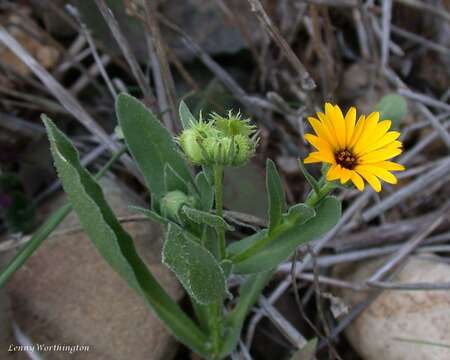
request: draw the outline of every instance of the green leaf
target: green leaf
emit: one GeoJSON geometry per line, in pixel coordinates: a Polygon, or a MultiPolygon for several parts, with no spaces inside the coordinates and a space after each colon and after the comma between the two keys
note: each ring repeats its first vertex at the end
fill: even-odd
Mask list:
{"type": "Polygon", "coordinates": [[[267,158],[266,169],[266,185],[268,196],[268,204],[269,232],[273,231],[282,221],[282,214],[286,206],[285,196],[284,193],[280,177],[273,161],[267,158]]]}
{"type": "Polygon", "coordinates": [[[215,229],[209,226],[204,225],[201,237],[201,242],[206,249],[210,252],[217,258],[219,258],[220,249],[219,248],[219,243],[217,237],[217,233],[215,229]]]}
{"type": "Polygon", "coordinates": [[[234,211],[244,213],[258,217],[262,219],[266,219],[268,210],[267,197],[262,195],[266,193],[266,180],[264,172],[260,167],[251,161],[241,167],[229,167],[224,171],[223,188],[223,199],[224,207],[234,211]]]}
{"type": "Polygon", "coordinates": [[[308,182],[315,193],[318,194],[320,193],[320,186],[318,182],[308,171],[303,163],[303,162],[300,158],[298,161],[299,167],[302,173],[307,181],[308,182]]]}
{"type": "Polygon", "coordinates": [[[262,272],[256,274],[250,275],[239,291],[240,295],[235,308],[230,312],[225,321],[226,330],[226,334],[222,348],[221,354],[221,358],[224,358],[230,354],[235,349],[240,336],[243,324],[250,311],[273,274],[273,270],[262,272]]]}
{"type": "Polygon", "coordinates": [[[181,191],[186,194],[189,192],[189,187],[187,183],[185,181],[169,164],[165,164],[164,169],[164,180],[165,188],[166,192],[169,192],[177,190],[181,191]]]}
{"type": "Polygon", "coordinates": [[[204,171],[200,171],[195,178],[195,183],[200,194],[200,200],[203,210],[208,211],[212,209],[214,202],[214,187],[209,183],[208,178],[204,171]]]}
{"type": "Polygon", "coordinates": [[[205,224],[211,227],[222,227],[230,231],[235,229],[230,225],[222,218],[216,215],[206,212],[185,206],[182,208],[182,212],[192,221],[198,224],[205,224]]]}
{"type": "Polygon", "coordinates": [[[120,274],[132,288],[142,295],[148,304],[178,339],[202,355],[208,355],[205,343],[206,337],[187,315],[183,312],[176,302],[171,299],[149,271],[137,253],[131,238],[127,232],[122,228],[105,199],[100,187],[85,168],[80,163],[77,151],[63,133],[58,130],[51,120],[44,116],[43,120],[46,127],[51,145],[52,153],[58,173],[70,202],[78,216],[82,226],[99,252],[116,272],[120,274]]]}
{"type": "Polygon", "coordinates": [[[185,289],[193,299],[201,305],[205,305],[217,301],[221,301],[227,291],[226,287],[224,274],[222,269],[212,254],[198,243],[185,236],[180,228],[175,225],[170,224],[167,231],[165,243],[163,249],[163,263],[167,265],[176,275],[185,289]]]}
{"type": "Polygon", "coordinates": [[[137,206],[131,205],[130,207],[129,205],[129,209],[140,213],[148,218],[153,221],[158,222],[164,225],[167,225],[170,221],[167,219],[163,217],[156,212],[155,211],[137,206]]]}
{"type": "Polygon", "coordinates": [[[306,204],[301,203],[293,206],[289,209],[288,214],[283,215],[283,217],[284,221],[293,224],[297,225],[301,225],[302,224],[316,215],[316,213],[314,209],[306,205],[306,204]]]}
{"type": "Polygon", "coordinates": [[[165,194],[164,169],[166,164],[170,165],[175,172],[187,183],[192,183],[192,178],[188,167],[182,155],[178,150],[174,141],[171,135],[154,115],[154,114],[135,98],[125,94],[119,94],[116,105],[118,118],[127,144],[131,152],[142,172],[151,191],[158,198],[165,194]]]}
{"type": "Polygon", "coordinates": [[[230,275],[232,271],[232,267],[233,265],[231,261],[227,259],[225,259],[221,261],[220,264],[223,270],[226,279],[227,278],[230,276],[230,275]]]}
{"type": "Polygon", "coordinates": [[[407,111],[407,103],[405,99],[401,96],[397,94],[393,93],[394,94],[389,94],[383,97],[374,108],[374,111],[380,111],[380,120],[391,120],[393,128],[397,128],[400,124],[403,119],[406,115],[407,111]]]}
{"type": "Polygon", "coordinates": [[[190,128],[193,123],[198,122],[192,114],[185,102],[181,100],[179,108],[179,114],[181,122],[183,129],[187,129],[190,128]]]}
{"type": "Polygon", "coordinates": [[[233,272],[237,274],[242,274],[253,273],[267,270],[275,267],[290,256],[298,246],[302,245],[318,238],[326,233],[336,224],[340,217],[341,213],[341,203],[335,197],[326,197],[321,204],[316,210],[316,215],[306,222],[291,226],[283,227],[271,234],[264,230],[238,242],[231,244],[228,248],[228,254],[234,265],[233,272]]]}
{"type": "Polygon", "coordinates": [[[291,358],[291,360],[313,360],[315,356],[316,348],[317,348],[318,340],[317,338],[312,338],[314,339],[309,340],[302,348],[295,352],[291,358]]]}
{"type": "MultiPolygon", "coordinates": [[[[10,278],[42,244],[45,239],[47,239],[54,230],[66,217],[72,210],[70,203],[67,203],[62,206],[50,214],[45,221],[34,233],[30,239],[17,253],[0,272],[0,289],[10,278]]],[[[126,147],[122,147],[119,151],[114,154],[111,158],[99,171],[94,178],[98,179],[102,178],[107,171],[120,157],[126,150],[126,147]]]]}

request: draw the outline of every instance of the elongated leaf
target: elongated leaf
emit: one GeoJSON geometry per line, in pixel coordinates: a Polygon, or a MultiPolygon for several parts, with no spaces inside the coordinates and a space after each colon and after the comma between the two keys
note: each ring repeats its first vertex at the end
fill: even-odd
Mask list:
{"type": "Polygon", "coordinates": [[[219,247],[219,243],[217,237],[217,233],[215,229],[209,226],[204,225],[202,233],[201,240],[202,245],[218,259],[220,251],[219,247]]]}
{"type": "Polygon", "coordinates": [[[187,129],[191,127],[192,123],[194,123],[197,121],[193,115],[192,114],[185,102],[182,100],[180,103],[179,110],[179,114],[181,122],[183,129],[187,129]]]}
{"type": "Polygon", "coordinates": [[[303,162],[300,158],[298,161],[299,167],[302,173],[307,181],[310,185],[313,191],[317,194],[321,193],[320,192],[320,187],[317,180],[310,174],[303,163],[303,162]]]}
{"type": "Polygon", "coordinates": [[[212,209],[214,201],[214,187],[209,182],[206,174],[202,171],[196,175],[195,180],[196,185],[198,190],[200,194],[200,199],[203,210],[208,211],[212,209]]]}
{"type": "MultiPolygon", "coordinates": [[[[9,279],[43,243],[43,241],[47,239],[54,230],[66,217],[72,210],[70,203],[66,203],[48,216],[46,220],[34,233],[31,238],[8,263],[0,272],[0,289],[9,279]]],[[[100,179],[120,157],[126,150],[126,147],[123,147],[111,157],[111,158],[99,171],[95,176],[96,180],[100,179]]]]}
{"type": "Polygon", "coordinates": [[[407,104],[405,99],[401,96],[397,94],[393,93],[394,94],[389,94],[383,97],[375,107],[374,111],[380,111],[380,119],[384,120],[385,119],[391,120],[394,128],[398,127],[405,116],[407,111],[407,104]]]}
{"type": "Polygon", "coordinates": [[[134,211],[138,212],[145,216],[151,220],[158,222],[164,225],[166,225],[171,221],[163,217],[154,211],[149,209],[143,208],[139,206],[129,206],[130,209],[134,211]]]}
{"type": "Polygon", "coordinates": [[[131,237],[125,232],[109,207],[99,186],[88,172],[81,166],[77,151],[63,133],[59,131],[50,119],[43,117],[51,145],[52,152],[56,167],[64,188],[68,195],[69,200],[78,216],[81,224],[99,252],[116,272],[120,274],[132,288],[142,295],[152,309],[170,329],[178,339],[202,355],[206,355],[205,336],[180,308],[176,302],[171,299],[149,271],[135,250],[131,237]]]}
{"type": "Polygon", "coordinates": [[[222,269],[212,254],[198,243],[192,240],[183,234],[182,230],[175,225],[170,224],[167,231],[165,243],[163,249],[163,263],[167,265],[175,274],[191,297],[199,304],[204,305],[217,301],[221,301],[227,291],[226,287],[224,274],[222,269]]]}
{"type": "Polygon", "coordinates": [[[142,172],[151,191],[158,198],[162,196],[165,192],[164,173],[164,165],[169,164],[176,173],[187,183],[192,183],[192,178],[188,167],[182,155],[178,150],[174,141],[171,135],[149,109],[136,99],[126,94],[119,94],[116,105],[118,118],[127,144],[131,152],[142,172]]]}
{"type": "Polygon", "coordinates": [[[269,222],[269,232],[273,231],[282,221],[282,214],[286,206],[285,196],[284,193],[280,177],[273,161],[268,158],[266,165],[266,185],[268,196],[268,202],[269,208],[268,212],[269,222]]]}
{"type": "Polygon", "coordinates": [[[328,232],[337,222],[341,214],[341,205],[339,201],[333,197],[327,197],[317,209],[316,215],[304,223],[299,225],[291,226],[287,229],[283,231],[270,234],[265,230],[250,237],[242,240],[228,247],[228,253],[234,265],[233,270],[235,274],[242,274],[253,273],[267,270],[275,267],[290,256],[298,246],[316,239],[328,232]],[[257,248],[257,252],[247,252],[250,247],[257,248]],[[265,245],[258,249],[257,242],[261,242],[265,245]],[[248,256],[241,255],[248,253],[248,256]]]}
{"type": "Polygon", "coordinates": [[[192,221],[198,224],[205,224],[212,227],[222,227],[230,231],[235,229],[230,225],[222,218],[216,215],[206,212],[185,206],[181,209],[187,217],[192,221]]]}
{"type": "Polygon", "coordinates": [[[226,335],[221,353],[221,357],[226,357],[235,349],[240,336],[243,324],[248,314],[273,274],[273,270],[272,270],[250,275],[245,283],[240,289],[240,295],[236,307],[230,312],[225,321],[226,329],[226,335]]]}
{"type": "Polygon", "coordinates": [[[181,191],[186,194],[189,192],[188,184],[185,181],[169,164],[165,164],[164,169],[164,179],[166,193],[167,192],[178,190],[181,191]]]}
{"type": "Polygon", "coordinates": [[[288,214],[284,215],[283,216],[284,221],[285,221],[289,222],[293,224],[300,225],[312,218],[316,213],[314,209],[310,207],[305,204],[300,203],[293,206],[289,209],[288,214]]]}

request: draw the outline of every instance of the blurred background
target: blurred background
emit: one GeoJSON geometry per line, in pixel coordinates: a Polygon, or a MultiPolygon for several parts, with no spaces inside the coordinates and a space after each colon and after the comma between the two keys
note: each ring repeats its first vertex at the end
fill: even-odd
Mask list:
{"type": "MultiPolygon", "coordinates": [[[[0,0],[0,268],[5,270],[10,260],[27,242],[46,217],[65,201],[51,161],[48,141],[39,116],[44,112],[75,142],[84,164],[95,173],[120,146],[114,104],[117,93],[127,92],[141,99],[175,135],[179,132],[178,105],[183,98],[195,114],[239,110],[259,127],[261,140],[257,154],[248,165],[225,173],[225,201],[242,236],[265,224],[266,209],[264,167],[267,156],[275,161],[280,171],[289,203],[301,202],[309,191],[296,162],[310,151],[302,136],[309,130],[306,118],[323,108],[325,100],[339,104],[344,111],[354,105],[361,113],[372,111],[387,94],[396,106],[391,112],[395,127],[401,130],[405,152],[398,158],[406,167],[395,187],[385,184],[382,192],[346,190],[336,194],[344,200],[344,217],[328,236],[297,252],[294,259],[282,265],[247,321],[235,359],[286,359],[293,355],[298,359],[450,359],[450,219],[449,215],[450,145],[450,0],[99,0],[0,0]]],[[[0,290],[0,358],[49,359],[195,359],[195,355],[176,343],[133,293],[105,266],[71,214],[0,290]],[[9,344],[86,344],[90,351],[14,352],[8,352],[9,344]]],[[[149,198],[136,167],[125,155],[101,184],[111,203],[163,285],[189,310],[187,300],[173,276],[160,263],[161,229],[128,212],[127,204],[148,203],[149,198]]],[[[312,166],[311,171],[318,176],[321,169],[312,166]]]]}

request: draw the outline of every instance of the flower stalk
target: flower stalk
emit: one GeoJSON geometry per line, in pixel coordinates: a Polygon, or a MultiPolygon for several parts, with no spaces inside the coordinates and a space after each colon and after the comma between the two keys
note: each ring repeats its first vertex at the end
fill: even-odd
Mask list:
{"type": "MultiPolygon", "coordinates": [[[[223,218],[223,180],[224,170],[223,166],[216,165],[213,169],[214,177],[215,206],[216,210],[216,215],[223,218]]],[[[226,251],[225,250],[226,246],[225,237],[225,230],[223,226],[217,226],[217,233],[219,245],[219,253],[220,259],[224,259],[226,255],[226,251]]]]}

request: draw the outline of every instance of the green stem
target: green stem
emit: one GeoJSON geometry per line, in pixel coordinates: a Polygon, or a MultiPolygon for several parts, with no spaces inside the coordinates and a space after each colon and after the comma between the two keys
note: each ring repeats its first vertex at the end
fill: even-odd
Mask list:
{"type": "Polygon", "coordinates": [[[315,207],[323,198],[329,194],[329,192],[336,188],[336,185],[332,182],[330,182],[326,181],[325,183],[320,189],[319,193],[318,193],[314,191],[310,194],[305,202],[305,204],[311,207],[315,207]]]}
{"type": "MultiPolygon", "coordinates": [[[[282,233],[290,229],[291,225],[287,223],[282,223],[269,233],[268,231],[265,236],[261,238],[254,242],[244,250],[234,255],[229,259],[234,263],[238,263],[246,260],[251,257],[261,249],[271,242],[274,238],[278,236],[282,233]]],[[[311,207],[315,207],[327,194],[337,186],[333,183],[329,182],[325,182],[321,188],[320,188],[318,193],[314,191],[311,193],[305,202],[305,204],[311,207]]]]}
{"type": "Polygon", "coordinates": [[[223,314],[222,313],[222,308],[220,300],[209,305],[208,312],[209,310],[209,317],[210,321],[209,326],[210,333],[212,345],[212,349],[213,359],[219,359],[218,355],[221,349],[221,327],[223,314]]]}
{"type": "MultiPolygon", "coordinates": [[[[209,317],[209,327],[212,345],[213,359],[218,359],[221,348],[221,328],[223,320],[222,305],[220,300],[209,305],[208,309],[209,317]]],[[[221,166],[214,165],[213,169],[214,181],[215,201],[216,215],[223,218],[223,191],[222,193],[224,168],[221,166]]],[[[223,226],[217,226],[216,229],[219,246],[219,260],[224,259],[226,255],[225,242],[225,230],[223,226]]]]}
{"type": "MultiPolygon", "coordinates": [[[[215,165],[213,170],[214,172],[215,201],[216,215],[223,218],[223,197],[222,188],[223,176],[224,170],[222,166],[215,165]]],[[[225,230],[223,226],[217,226],[217,233],[219,244],[219,255],[220,259],[225,258],[226,254],[225,234],[225,230]]]]}

